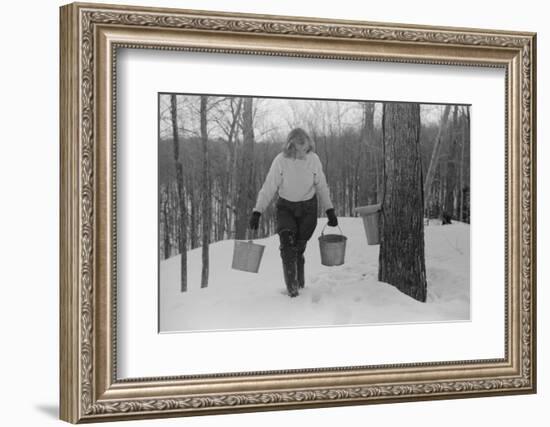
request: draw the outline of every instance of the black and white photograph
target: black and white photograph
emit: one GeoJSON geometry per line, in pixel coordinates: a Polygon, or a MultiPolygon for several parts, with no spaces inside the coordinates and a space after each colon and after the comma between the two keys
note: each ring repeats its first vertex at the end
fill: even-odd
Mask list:
{"type": "Polygon", "coordinates": [[[158,93],[158,186],[159,332],[180,332],[317,327],[426,322],[470,321],[470,105],[371,100],[277,98],[220,94],[158,93]]]}

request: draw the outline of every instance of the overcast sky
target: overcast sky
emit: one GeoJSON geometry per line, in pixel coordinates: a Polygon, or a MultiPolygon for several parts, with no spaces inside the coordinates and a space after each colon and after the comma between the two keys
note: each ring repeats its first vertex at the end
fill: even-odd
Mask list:
{"type": "MultiPolygon", "coordinates": [[[[254,121],[255,139],[258,141],[283,140],[293,127],[302,127],[308,131],[315,127],[320,133],[329,133],[331,129],[336,133],[340,130],[351,127],[356,128],[362,124],[362,103],[355,101],[311,100],[280,98],[255,98],[254,105],[254,121]]],[[[178,95],[179,124],[186,132],[198,135],[200,125],[199,120],[198,108],[200,96],[196,95],[178,95]]],[[[228,109],[226,101],[209,110],[208,134],[212,139],[224,135],[215,119],[214,115],[220,121],[224,120],[222,109],[228,109]]],[[[163,137],[171,135],[171,121],[169,113],[170,95],[161,95],[159,104],[161,117],[160,130],[163,137]]],[[[432,123],[436,125],[439,121],[445,105],[421,104],[421,121],[425,124],[432,123]]],[[[381,127],[382,103],[377,102],[375,106],[375,127],[381,127]]],[[[214,101],[220,97],[209,97],[210,104],[214,101]]]]}

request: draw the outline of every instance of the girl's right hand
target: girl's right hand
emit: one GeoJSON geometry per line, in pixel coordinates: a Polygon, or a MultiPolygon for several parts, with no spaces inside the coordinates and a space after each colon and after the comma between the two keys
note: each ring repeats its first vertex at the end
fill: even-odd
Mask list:
{"type": "Polygon", "coordinates": [[[257,230],[259,225],[259,219],[261,215],[261,213],[256,211],[254,211],[251,216],[249,220],[249,228],[253,230],[257,230]]]}

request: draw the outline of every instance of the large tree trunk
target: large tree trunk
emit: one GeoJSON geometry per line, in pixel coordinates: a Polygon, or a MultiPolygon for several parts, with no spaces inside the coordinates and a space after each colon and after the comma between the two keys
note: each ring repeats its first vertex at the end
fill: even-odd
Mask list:
{"type": "Polygon", "coordinates": [[[236,239],[245,239],[248,225],[248,219],[251,213],[255,199],[255,189],[251,188],[254,184],[254,141],[253,118],[253,97],[248,97],[243,99],[243,115],[242,119],[243,141],[242,160],[239,169],[239,180],[236,210],[236,239]]]}
{"type": "Polygon", "coordinates": [[[450,105],[447,105],[444,110],[443,115],[441,119],[440,126],[435,140],[429,165],[428,170],[426,174],[424,185],[425,205],[424,207],[426,211],[430,205],[431,189],[433,180],[438,163],[441,150],[441,140],[444,133],[447,127],[448,118],[450,110],[450,105]]]}
{"type": "Polygon", "coordinates": [[[177,121],[177,103],[176,94],[171,94],[171,116],[172,120],[173,148],[174,158],[176,169],[176,179],[179,204],[180,217],[179,226],[179,248],[181,263],[180,288],[181,292],[187,291],[187,238],[186,234],[187,224],[187,216],[184,189],[183,188],[183,176],[182,165],[179,156],[179,135],[177,121]]]}
{"type": "Polygon", "coordinates": [[[201,139],[203,150],[202,185],[202,263],[201,288],[208,287],[209,267],[209,246],[211,226],[211,191],[209,168],[208,138],[207,133],[207,96],[200,96],[200,119],[201,139]]]}
{"type": "Polygon", "coordinates": [[[391,284],[404,293],[422,302],[426,302],[427,290],[424,249],[423,196],[423,187],[419,141],[420,127],[420,110],[418,104],[406,103],[385,103],[383,107],[384,173],[385,186],[381,217],[381,238],[379,260],[379,280],[391,284]]]}

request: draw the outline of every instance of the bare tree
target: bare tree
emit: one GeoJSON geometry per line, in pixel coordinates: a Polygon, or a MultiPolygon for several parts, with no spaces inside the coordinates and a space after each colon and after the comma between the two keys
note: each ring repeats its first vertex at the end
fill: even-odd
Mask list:
{"type": "Polygon", "coordinates": [[[455,200],[456,180],[457,146],[458,142],[457,138],[458,132],[458,107],[454,105],[452,112],[452,119],[448,141],[448,149],[446,173],[444,183],[444,192],[442,216],[442,224],[450,224],[453,217],[455,217],[455,200]]]}
{"type": "Polygon", "coordinates": [[[469,145],[469,111],[468,107],[465,107],[460,119],[462,136],[461,141],[461,158],[460,163],[459,186],[460,191],[459,194],[459,220],[464,222],[464,198],[465,186],[464,181],[465,157],[466,145],[469,145]]]}
{"type": "Polygon", "coordinates": [[[422,173],[419,143],[420,123],[420,109],[418,104],[408,103],[383,103],[384,176],[384,194],[381,217],[381,238],[379,260],[379,280],[391,284],[404,293],[422,302],[426,301],[427,291],[424,246],[423,198],[422,173]]]}
{"type": "Polygon", "coordinates": [[[426,175],[424,185],[424,192],[425,198],[424,205],[424,209],[427,210],[430,202],[431,193],[431,189],[436,169],[438,165],[441,148],[441,141],[445,131],[447,127],[448,118],[450,110],[450,105],[446,105],[441,119],[439,129],[435,140],[429,165],[426,175]]]}
{"type": "Polygon", "coordinates": [[[201,139],[203,150],[202,185],[202,263],[201,288],[208,287],[209,267],[209,246],[211,226],[211,191],[209,167],[208,139],[207,130],[207,108],[208,96],[200,96],[200,123],[201,139]]]}
{"type": "Polygon", "coordinates": [[[364,189],[363,191],[364,197],[368,203],[376,203],[379,196],[379,185],[378,172],[379,174],[378,148],[376,145],[374,127],[374,116],[375,104],[371,102],[362,102],[363,112],[363,124],[361,129],[363,144],[366,149],[366,160],[360,164],[366,170],[363,174],[364,189]]]}
{"type": "Polygon", "coordinates": [[[227,178],[224,183],[224,187],[221,196],[221,201],[222,209],[220,214],[221,232],[224,233],[227,225],[231,224],[232,214],[235,210],[234,203],[237,185],[237,135],[238,129],[237,125],[240,117],[243,98],[229,98],[229,105],[230,108],[228,121],[226,125],[222,127],[226,136],[226,139],[229,156],[227,160],[227,169],[226,174],[227,178]]]}
{"type": "Polygon", "coordinates": [[[179,153],[179,136],[177,118],[177,99],[175,94],[171,94],[171,113],[172,121],[173,143],[173,152],[176,169],[176,179],[179,203],[180,220],[179,223],[179,251],[181,260],[180,265],[181,265],[180,288],[181,292],[187,291],[187,240],[186,235],[187,225],[186,220],[187,216],[185,198],[183,184],[183,175],[182,166],[179,153]]]}
{"type": "Polygon", "coordinates": [[[168,207],[169,199],[169,192],[168,187],[165,185],[161,186],[160,193],[160,199],[162,217],[161,220],[162,229],[163,251],[163,259],[169,258],[171,254],[170,233],[170,221],[169,217],[170,215],[168,207]]]}
{"type": "Polygon", "coordinates": [[[254,140],[253,117],[253,97],[248,97],[243,100],[242,126],[243,136],[242,159],[240,163],[238,181],[238,190],[236,208],[236,222],[235,227],[237,239],[245,239],[249,216],[253,207],[255,196],[255,189],[250,187],[254,184],[254,140]]]}

